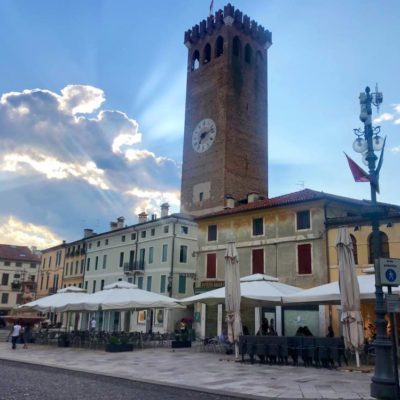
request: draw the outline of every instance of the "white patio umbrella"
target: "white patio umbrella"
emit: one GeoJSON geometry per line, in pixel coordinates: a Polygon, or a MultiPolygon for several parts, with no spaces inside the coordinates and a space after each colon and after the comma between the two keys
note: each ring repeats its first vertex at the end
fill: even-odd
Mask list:
{"type": "Polygon", "coordinates": [[[352,241],[347,228],[341,227],[338,231],[336,241],[339,269],[339,281],[341,304],[342,309],[341,317],[341,321],[344,326],[344,336],[346,349],[347,348],[355,351],[357,365],[359,368],[359,350],[364,341],[363,326],[360,303],[360,290],[356,273],[354,258],[352,241]]]}
{"type": "Polygon", "coordinates": [[[87,296],[84,289],[79,288],[72,286],[62,289],[58,290],[56,294],[44,297],[34,301],[27,303],[18,307],[20,309],[24,310],[31,309],[42,312],[56,312],[58,307],[62,306],[66,304],[71,301],[87,296]]]}
{"type": "Polygon", "coordinates": [[[225,255],[225,297],[226,319],[228,331],[228,341],[235,344],[235,357],[239,358],[239,350],[238,345],[239,337],[242,333],[242,325],[240,311],[241,296],[240,283],[240,275],[238,255],[235,244],[231,241],[227,247],[225,255]]]}
{"type": "MultiPolygon", "coordinates": [[[[282,297],[291,294],[300,294],[304,289],[278,282],[277,278],[268,275],[260,274],[253,274],[240,279],[240,287],[242,303],[245,302],[250,305],[259,306],[264,304],[273,305],[280,305],[282,301],[282,297]]],[[[210,305],[221,304],[225,302],[225,287],[212,290],[193,296],[183,299],[177,300],[183,304],[193,304],[199,302],[210,305]]]]}
{"type": "Polygon", "coordinates": [[[124,310],[135,309],[158,308],[182,308],[175,299],[159,294],[140,289],[135,285],[121,281],[105,286],[102,290],[67,303],[57,308],[57,311],[82,311],[115,310],[123,311],[124,310]]]}
{"type": "MultiPolygon", "coordinates": [[[[340,304],[340,290],[338,281],[329,283],[288,295],[282,297],[283,304],[340,304]]],[[[362,275],[357,277],[360,290],[360,301],[371,302],[375,301],[375,275],[362,275]]],[[[393,288],[393,293],[399,293],[399,288],[393,288]]],[[[387,292],[386,287],[383,291],[387,292]]]]}

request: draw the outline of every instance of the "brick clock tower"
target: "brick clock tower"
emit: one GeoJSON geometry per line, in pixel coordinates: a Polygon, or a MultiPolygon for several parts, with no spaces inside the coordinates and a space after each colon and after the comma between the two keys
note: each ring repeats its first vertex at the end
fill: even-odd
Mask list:
{"type": "Polygon", "coordinates": [[[186,32],[183,40],[188,49],[187,90],[186,101],[181,198],[181,212],[200,215],[224,209],[226,197],[231,196],[236,200],[244,199],[251,191],[267,197],[267,170],[268,166],[267,153],[267,50],[271,44],[271,33],[229,4],[223,9],[186,32]]]}

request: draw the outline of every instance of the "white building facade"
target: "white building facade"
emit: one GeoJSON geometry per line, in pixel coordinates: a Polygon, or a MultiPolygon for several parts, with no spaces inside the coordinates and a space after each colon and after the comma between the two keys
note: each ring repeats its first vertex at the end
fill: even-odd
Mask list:
{"type": "MultiPolygon", "coordinates": [[[[160,218],[153,216],[149,219],[145,213],[139,214],[139,223],[131,226],[124,226],[124,218],[120,217],[116,222],[112,222],[110,231],[99,234],[86,238],[86,245],[87,249],[84,282],[84,287],[89,294],[101,290],[104,286],[121,280],[136,284],[139,288],[172,297],[179,298],[188,297],[194,294],[196,263],[195,252],[197,248],[197,225],[190,216],[179,214],[168,215],[168,204],[163,204],[160,218]]],[[[163,332],[172,329],[173,319],[179,318],[179,312],[174,312],[174,318],[167,318],[168,312],[162,312],[158,310],[148,310],[148,313],[110,313],[99,319],[99,324],[107,330],[120,329],[124,330],[155,331],[163,332]]],[[[188,314],[184,311],[182,316],[188,314]]]]}

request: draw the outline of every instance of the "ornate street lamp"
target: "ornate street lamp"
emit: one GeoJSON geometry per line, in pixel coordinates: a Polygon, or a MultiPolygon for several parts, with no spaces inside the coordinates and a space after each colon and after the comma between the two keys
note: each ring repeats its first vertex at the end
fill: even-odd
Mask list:
{"type": "Polygon", "coordinates": [[[378,165],[375,164],[378,159],[375,153],[384,149],[385,140],[379,135],[381,127],[372,127],[372,105],[376,106],[378,109],[383,100],[382,93],[377,90],[372,94],[369,87],[366,87],[365,92],[359,95],[361,109],[360,118],[364,125],[364,130],[354,128],[354,132],[357,137],[353,144],[354,151],[363,154],[363,163],[368,166],[371,192],[371,212],[367,214],[371,220],[372,230],[373,257],[375,261],[375,294],[376,302],[375,306],[376,310],[376,338],[373,344],[376,356],[374,373],[371,384],[371,396],[381,399],[396,399],[396,383],[391,354],[392,344],[386,333],[386,327],[387,323],[385,319],[386,310],[383,291],[380,281],[378,264],[380,255],[380,242],[379,219],[381,213],[377,204],[376,196],[379,191],[379,174],[383,159],[381,154],[378,165]]]}

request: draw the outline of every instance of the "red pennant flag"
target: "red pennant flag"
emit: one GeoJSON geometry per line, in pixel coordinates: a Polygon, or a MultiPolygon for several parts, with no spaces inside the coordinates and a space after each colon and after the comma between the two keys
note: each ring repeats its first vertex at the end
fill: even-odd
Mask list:
{"type": "Polygon", "coordinates": [[[349,166],[353,176],[355,182],[370,182],[370,178],[368,173],[365,171],[359,166],[345,153],[346,156],[348,161],[349,166]]]}

